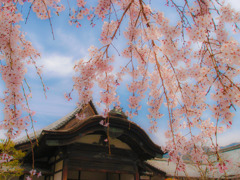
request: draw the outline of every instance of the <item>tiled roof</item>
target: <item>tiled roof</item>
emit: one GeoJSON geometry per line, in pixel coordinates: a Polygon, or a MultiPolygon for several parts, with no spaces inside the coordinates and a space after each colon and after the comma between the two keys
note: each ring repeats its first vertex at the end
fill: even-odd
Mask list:
{"type": "Polygon", "coordinates": [[[185,172],[179,171],[176,175],[175,172],[176,168],[176,164],[172,162],[169,162],[165,159],[152,159],[154,160],[150,160],[146,161],[146,163],[156,168],[157,169],[166,173],[166,176],[171,177],[177,176],[180,177],[200,177],[200,175],[197,169],[197,168],[190,164],[186,164],[186,170],[185,172]]]}
{"type": "MultiPolygon", "coordinates": [[[[55,130],[59,128],[71,120],[80,110],[81,109],[77,108],[76,109],[65,116],[56,121],[49,125],[41,129],[36,131],[36,136],[35,138],[35,134],[33,133],[29,134],[30,139],[32,140],[36,138],[37,137],[38,138],[39,138],[43,130],[55,130]]],[[[26,137],[28,136],[25,136],[21,138],[15,140],[15,143],[16,145],[24,143],[29,141],[30,140],[26,137]]]]}
{"type": "Polygon", "coordinates": [[[233,145],[225,147],[223,147],[220,149],[220,153],[224,153],[225,152],[234,150],[239,149],[240,149],[240,143],[234,143],[233,145]]]}
{"type": "MultiPolygon", "coordinates": [[[[146,161],[146,163],[166,173],[166,176],[171,177],[177,177],[175,176],[182,177],[190,177],[195,178],[200,177],[200,174],[197,168],[192,164],[188,161],[184,162],[186,163],[186,172],[178,172],[178,174],[175,174],[176,164],[172,162],[168,163],[167,158],[160,159],[156,158],[155,159],[146,161]]],[[[232,146],[220,149],[220,155],[223,160],[231,160],[232,162],[228,165],[227,166],[228,169],[226,171],[227,177],[233,179],[240,179],[240,144],[236,144],[232,146]]],[[[221,173],[216,169],[208,173],[207,176],[210,178],[223,179],[225,178],[224,174],[221,173]]],[[[209,157],[212,162],[216,158],[213,154],[209,157]]],[[[202,169],[203,169],[207,168],[205,166],[207,165],[202,165],[202,169]]]]}

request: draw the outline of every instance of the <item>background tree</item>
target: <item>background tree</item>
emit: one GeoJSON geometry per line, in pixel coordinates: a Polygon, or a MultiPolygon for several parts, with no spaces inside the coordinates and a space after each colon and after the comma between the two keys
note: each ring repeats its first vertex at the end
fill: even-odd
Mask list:
{"type": "Polygon", "coordinates": [[[4,140],[1,140],[0,149],[0,177],[1,179],[5,179],[16,176],[20,176],[23,172],[23,169],[20,167],[21,163],[20,164],[21,159],[26,155],[20,150],[16,150],[14,146],[15,146],[13,142],[11,141],[5,142],[1,142],[4,140]]]}

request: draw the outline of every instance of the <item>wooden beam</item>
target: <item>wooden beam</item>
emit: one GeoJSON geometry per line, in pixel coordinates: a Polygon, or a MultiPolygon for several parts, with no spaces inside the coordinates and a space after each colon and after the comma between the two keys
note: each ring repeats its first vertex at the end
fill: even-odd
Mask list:
{"type": "Polygon", "coordinates": [[[139,173],[137,171],[135,175],[135,180],[139,180],[139,173]]]}
{"type": "Polygon", "coordinates": [[[64,159],[63,164],[62,176],[62,180],[67,180],[68,168],[68,160],[66,159],[64,159]]]}

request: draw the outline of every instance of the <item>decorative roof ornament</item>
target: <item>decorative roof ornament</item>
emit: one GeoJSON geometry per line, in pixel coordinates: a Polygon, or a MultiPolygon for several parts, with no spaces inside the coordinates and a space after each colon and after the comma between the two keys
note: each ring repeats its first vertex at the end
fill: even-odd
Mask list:
{"type": "Polygon", "coordinates": [[[124,118],[125,119],[127,119],[128,118],[124,112],[123,113],[123,108],[122,108],[119,106],[115,106],[110,112],[109,114],[112,115],[124,118]]]}

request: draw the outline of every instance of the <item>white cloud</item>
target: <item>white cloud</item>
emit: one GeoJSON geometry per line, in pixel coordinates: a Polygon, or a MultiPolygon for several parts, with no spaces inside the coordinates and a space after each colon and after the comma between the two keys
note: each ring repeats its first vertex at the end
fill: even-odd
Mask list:
{"type": "Polygon", "coordinates": [[[74,65],[74,61],[72,57],[57,55],[52,55],[48,56],[45,56],[41,58],[38,62],[43,65],[43,71],[44,75],[53,77],[57,77],[72,76],[74,72],[73,69],[74,65]]]}
{"type": "MultiPolygon", "coordinates": [[[[56,31],[56,35],[58,39],[56,40],[59,46],[64,47],[69,53],[73,53],[73,55],[81,58],[86,56],[88,53],[87,49],[88,49],[90,45],[89,42],[83,42],[80,37],[80,40],[79,37],[75,34],[67,33],[60,29],[57,29],[56,31]]],[[[90,35],[89,41],[91,42],[92,37],[90,35]]],[[[83,36],[82,38],[84,38],[83,36]]]]}
{"type": "Polygon", "coordinates": [[[166,140],[165,133],[164,135],[165,130],[159,128],[159,130],[155,133],[149,134],[150,137],[154,143],[160,146],[165,146],[166,144],[167,138],[166,140]]]}
{"type": "Polygon", "coordinates": [[[220,146],[224,146],[234,143],[240,143],[240,131],[235,130],[235,131],[232,130],[231,132],[231,130],[225,133],[221,134],[218,135],[218,142],[220,146]]]}
{"type": "Polygon", "coordinates": [[[240,1],[238,0],[227,0],[226,3],[230,3],[233,8],[238,11],[240,11],[240,1]]]}

